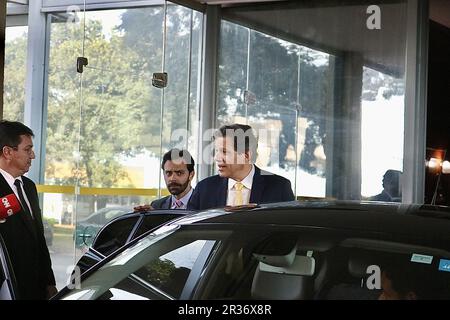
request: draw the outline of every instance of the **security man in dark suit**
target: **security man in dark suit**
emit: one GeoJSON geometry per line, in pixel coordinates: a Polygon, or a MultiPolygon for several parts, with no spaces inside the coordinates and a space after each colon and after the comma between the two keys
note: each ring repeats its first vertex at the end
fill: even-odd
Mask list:
{"type": "Polygon", "coordinates": [[[16,280],[18,292],[16,298],[21,299],[47,299],[57,293],[49,252],[44,237],[44,230],[36,186],[32,181],[23,175],[28,172],[32,161],[35,157],[32,139],[34,135],[31,129],[19,122],[13,122],[2,120],[0,124],[0,197],[15,194],[21,205],[21,210],[0,223],[0,234],[4,240],[16,280]]]}
{"type": "Polygon", "coordinates": [[[247,125],[237,124],[223,126],[216,131],[214,135],[214,142],[215,154],[214,159],[217,165],[219,174],[205,179],[198,183],[189,202],[188,209],[195,210],[200,210],[218,207],[245,205],[251,203],[264,203],[290,201],[295,200],[290,181],[285,178],[262,170],[255,165],[257,145],[257,140],[251,127],[247,125]]]}
{"type": "Polygon", "coordinates": [[[191,184],[193,178],[195,174],[194,168],[195,164],[192,155],[186,150],[172,149],[164,154],[161,166],[163,173],[166,185],[171,195],[155,200],[149,205],[138,206],[134,208],[135,212],[140,211],[146,211],[156,209],[186,209],[193,191],[191,184]]]}

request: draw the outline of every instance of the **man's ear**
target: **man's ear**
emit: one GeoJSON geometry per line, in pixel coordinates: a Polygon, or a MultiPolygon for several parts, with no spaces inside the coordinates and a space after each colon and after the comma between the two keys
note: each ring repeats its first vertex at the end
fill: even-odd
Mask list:
{"type": "Polygon", "coordinates": [[[189,181],[193,181],[192,180],[195,174],[195,171],[194,170],[190,172],[189,175],[189,181]]]}
{"type": "Polygon", "coordinates": [[[252,163],[252,152],[250,151],[246,151],[244,154],[245,158],[248,163],[252,163]]]}
{"type": "Polygon", "coordinates": [[[10,159],[11,157],[12,152],[11,151],[12,149],[10,147],[6,146],[4,146],[2,150],[2,154],[0,156],[2,156],[7,159],[10,159]]]}

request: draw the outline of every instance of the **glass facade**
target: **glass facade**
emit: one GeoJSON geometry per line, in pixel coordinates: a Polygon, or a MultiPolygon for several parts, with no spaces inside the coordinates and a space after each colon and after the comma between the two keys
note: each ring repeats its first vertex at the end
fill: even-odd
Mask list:
{"type": "MultiPolygon", "coordinates": [[[[40,14],[45,15],[48,34],[38,41],[48,41],[43,79],[44,102],[27,108],[43,109],[42,145],[40,156],[40,191],[44,216],[55,234],[50,249],[59,289],[66,284],[67,272],[85,250],[98,230],[115,216],[132,210],[133,206],[147,203],[167,193],[160,168],[161,156],[172,147],[187,148],[193,155],[202,154],[200,124],[206,111],[213,113],[211,129],[227,123],[247,123],[255,129],[259,137],[257,165],[263,169],[283,176],[290,180],[296,196],[301,199],[310,197],[357,200],[372,200],[383,191],[383,179],[387,170],[403,171],[407,155],[405,149],[407,66],[408,0],[401,0],[375,4],[381,13],[381,21],[366,1],[352,1],[347,4],[336,0],[323,1],[312,5],[307,1],[225,6],[220,10],[215,105],[200,111],[203,86],[204,59],[204,13],[168,2],[147,6],[131,0],[129,6],[119,6],[127,1],[97,1],[102,4],[86,10],[77,2],[47,0],[40,14]],[[152,86],[153,73],[168,72],[168,85],[163,89],[152,86]],[[88,58],[82,73],[77,73],[77,61],[81,57],[88,58]]],[[[28,26],[6,28],[4,119],[24,121],[26,64],[28,26]]],[[[400,193],[388,201],[403,201],[400,193]]]]}
{"type": "MultiPolygon", "coordinates": [[[[217,126],[234,122],[250,124],[259,136],[258,165],[262,168],[290,179],[297,196],[356,200],[365,199],[369,200],[382,191],[383,174],[389,169],[401,172],[403,168],[405,63],[406,59],[406,0],[378,6],[383,14],[382,25],[377,30],[376,18],[365,11],[368,7],[365,3],[334,6],[335,1],[329,1],[324,5],[311,6],[304,2],[250,6],[223,9],[219,55],[219,80],[217,102],[217,126]]],[[[402,201],[399,191],[388,201],[402,201]]]]}
{"type": "MultiPolygon", "coordinates": [[[[44,189],[53,190],[43,195],[44,212],[64,234],[72,233],[74,238],[64,237],[63,241],[75,242],[75,261],[81,256],[102,226],[115,217],[112,212],[126,213],[132,211],[134,206],[150,202],[161,194],[166,194],[164,181],[160,176],[160,163],[163,154],[173,147],[183,147],[195,154],[199,108],[199,59],[201,46],[202,14],[177,5],[168,4],[166,9],[163,5],[140,8],[78,12],[64,19],[58,14],[51,14],[49,56],[47,122],[46,127],[44,189]],[[168,72],[168,86],[163,90],[152,86],[153,72],[168,72]],[[83,72],[77,74],[75,68],[78,57],[87,57],[87,65],[83,65],[83,72]],[[172,133],[182,133],[182,141],[174,139],[172,133]],[[60,192],[63,187],[66,192],[60,192]]],[[[68,266],[73,264],[73,258],[64,261],[68,266]]],[[[53,245],[58,247],[58,237],[53,245]]]]}

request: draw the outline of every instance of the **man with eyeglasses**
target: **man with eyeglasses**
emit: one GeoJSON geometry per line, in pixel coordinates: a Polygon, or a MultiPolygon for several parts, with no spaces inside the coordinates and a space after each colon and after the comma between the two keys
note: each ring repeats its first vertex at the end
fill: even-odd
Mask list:
{"type": "Polygon", "coordinates": [[[170,150],[164,154],[161,166],[167,188],[171,195],[155,200],[149,205],[138,206],[133,209],[136,211],[146,211],[156,209],[186,209],[193,191],[191,184],[193,178],[195,174],[194,167],[194,160],[190,153],[186,150],[175,149],[170,150]]]}
{"type": "Polygon", "coordinates": [[[15,195],[20,205],[20,210],[0,223],[0,233],[5,243],[17,283],[16,298],[29,300],[33,299],[47,299],[57,293],[49,252],[45,241],[44,230],[38,196],[35,184],[23,175],[30,170],[31,163],[35,156],[32,139],[34,135],[32,130],[20,122],[0,120],[0,197],[15,195]]]}

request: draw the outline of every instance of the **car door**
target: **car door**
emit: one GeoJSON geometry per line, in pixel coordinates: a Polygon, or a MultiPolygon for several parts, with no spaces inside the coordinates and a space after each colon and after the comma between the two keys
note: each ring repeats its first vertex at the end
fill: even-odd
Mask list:
{"type": "Polygon", "coordinates": [[[4,242],[0,234],[0,300],[15,300],[16,298],[15,291],[16,293],[16,283],[15,278],[10,261],[6,248],[6,247],[4,242]]]}
{"type": "Polygon", "coordinates": [[[77,264],[81,274],[98,262],[102,260],[113,252],[127,243],[148,231],[153,229],[173,219],[183,216],[190,212],[185,210],[157,210],[153,211],[140,213],[132,213],[121,216],[113,220],[104,226],[98,233],[91,246],[85,254],[80,259],[77,264]]]}

